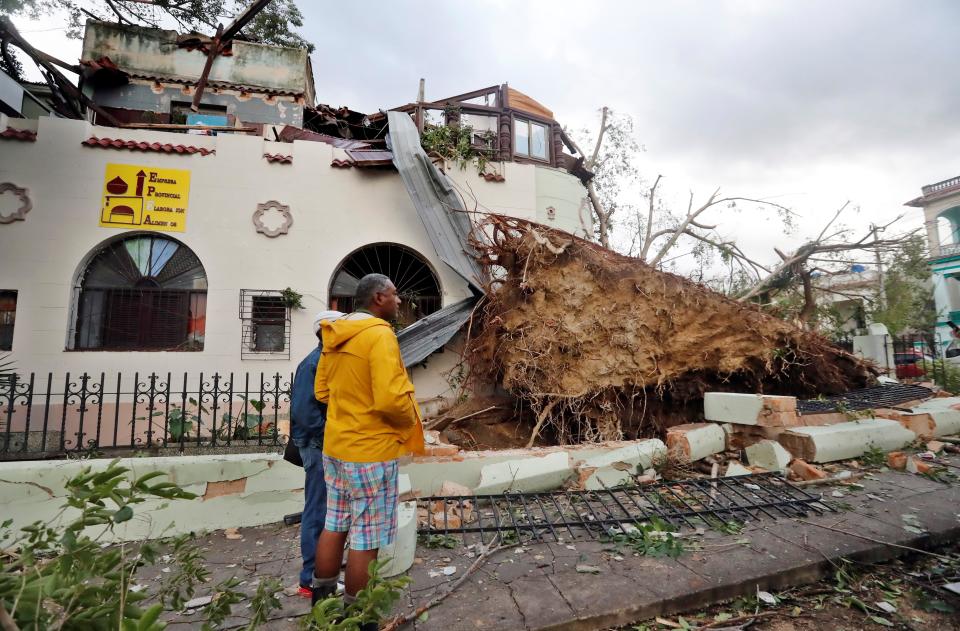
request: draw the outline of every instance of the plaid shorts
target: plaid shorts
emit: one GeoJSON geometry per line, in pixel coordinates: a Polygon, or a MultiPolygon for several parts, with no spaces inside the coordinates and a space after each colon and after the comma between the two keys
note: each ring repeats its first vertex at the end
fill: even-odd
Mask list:
{"type": "Polygon", "coordinates": [[[350,549],[369,550],[385,547],[394,540],[397,530],[398,482],[398,460],[384,462],[358,463],[347,462],[326,455],[322,458],[327,491],[327,509],[324,529],[337,532],[350,532],[350,549]]]}

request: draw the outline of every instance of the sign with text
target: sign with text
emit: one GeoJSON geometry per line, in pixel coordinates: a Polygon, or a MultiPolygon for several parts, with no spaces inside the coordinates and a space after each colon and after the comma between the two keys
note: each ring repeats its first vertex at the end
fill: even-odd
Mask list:
{"type": "Polygon", "coordinates": [[[186,170],[170,169],[122,164],[106,164],[100,220],[99,226],[119,228],[138,228],[143,230],[185,232],[190,182],[190,172],[186,170]]]}

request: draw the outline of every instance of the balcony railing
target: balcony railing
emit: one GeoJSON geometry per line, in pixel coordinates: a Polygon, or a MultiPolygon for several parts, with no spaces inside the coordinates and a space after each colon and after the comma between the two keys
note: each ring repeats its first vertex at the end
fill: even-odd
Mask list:
{"type": "Polygon", "coordinates": [[[937,251],[932,251],[929,258],[932,260],[956,256],[960,256],[960,244],[941,244],[937,251]]]}
{"type": "Polygon", "coordinates": [[[958,176],[953,178],[932,184],[923,186],[922,189],[924,196],[939,192],[948,189],[960,187],[960,176],[958,176]]]}

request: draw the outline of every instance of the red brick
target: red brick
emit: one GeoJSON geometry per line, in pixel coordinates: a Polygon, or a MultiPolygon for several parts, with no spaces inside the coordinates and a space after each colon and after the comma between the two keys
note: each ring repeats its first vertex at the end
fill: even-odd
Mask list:
{"type": "Polygon", "coordinates": [[[801,480],[812,480],[823,479],[827,477],[827,473],[818,467],[810,464],[800,458],[793,460],[790,464],[790,471],[801,480]]]}

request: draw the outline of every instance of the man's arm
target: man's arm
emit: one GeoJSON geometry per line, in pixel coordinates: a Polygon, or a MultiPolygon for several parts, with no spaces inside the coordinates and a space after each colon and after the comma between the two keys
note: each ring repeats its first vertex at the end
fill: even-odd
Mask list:
{"type": "Polygon", "coordinates": [[[321,352],[320,359],[316,371],[314,382],[314,390],[315,398],[320,402],[326,404],[329,402],[329,390],[326,377],[327,373],[327,362],[328,364],[327,354],[321,352]]]}
{"type": "Polygon", "coordinates": [[[398,342],[392,331],[384,329],[372,347],[369,356],[371,379],[374,403],[374,410],[380,414],[388,424],[401,429],[409,428],[415,425],[418,417],[413,395],[414,389],[408,377],[401,358],[398,342]]]}

